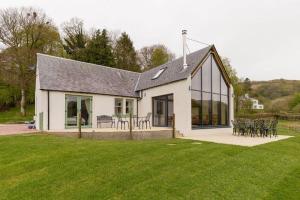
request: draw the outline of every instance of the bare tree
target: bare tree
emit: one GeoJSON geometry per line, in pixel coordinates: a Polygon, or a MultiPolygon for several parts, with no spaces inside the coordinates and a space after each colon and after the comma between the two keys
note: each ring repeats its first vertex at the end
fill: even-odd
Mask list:
{"type": "Polygon", "coordinates": [[[21,91],[21,103],[20,101],[22,115],[25,115],[26,97],[26,92],[30,84],[34,79],[35,75],[36,53],[39,52],[54,53],[60,44],[60,38],[56,27],[52,23],[50,19],[40,10],[32,8],[10,8],[0,10],[0,41],[4,46],[2,62],[2,70],[5,70],[7,73],[12,74],[16,77],[16,82],[19,86],[21,91]]]}

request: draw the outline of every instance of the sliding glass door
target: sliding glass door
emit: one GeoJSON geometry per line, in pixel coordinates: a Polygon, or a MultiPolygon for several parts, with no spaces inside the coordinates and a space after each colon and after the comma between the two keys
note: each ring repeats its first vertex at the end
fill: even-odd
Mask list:
{"type": "Polygon", "coordinates": [[[65,127],[68,128],[77,128],[78,114],[81,113],[81,123],[82,127],[92,127],[92,97],[88,96],[84,96],[66,95],[65,98],[65,127]]]}
{"type": "Polygon", "coordinates": [[[172,126],[173,116],[173,95],[165,95],[163,96],[153,97],[153,126],[165,127],[172,126]]]}

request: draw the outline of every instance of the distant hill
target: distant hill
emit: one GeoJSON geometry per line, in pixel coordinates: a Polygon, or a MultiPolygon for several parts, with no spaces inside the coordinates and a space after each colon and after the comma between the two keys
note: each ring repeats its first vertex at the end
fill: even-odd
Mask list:
{"type": "Polygon", "coordinates": [[[300,80],[293,80],[275,79],[277,80],[263,81],[252,81],[251,91],[250,94],[252,97],[256,97],[259,101],[265,105],[265,110],[268,111],[274,110],[275,111],[289,111],[289,103],[295,93],[300,93],[300,80]]]}

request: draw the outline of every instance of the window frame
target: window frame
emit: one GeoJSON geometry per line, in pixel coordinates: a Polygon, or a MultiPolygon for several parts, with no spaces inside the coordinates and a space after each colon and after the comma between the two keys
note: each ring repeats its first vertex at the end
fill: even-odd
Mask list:
{"type": "Polygon", "coordinates": [[[165,68],[161,68],[160,70],[156,72],[156,73],[152,78],[152,80],[154,80],[160,77],[162,73],[167,69],[165,68]]]}
{"type": "Polygon", "coordinates": [[[90,104],[90,119],[89,117],[90,123],[87,125],[83,125],[80,127],[85,128],[92,128],[93,122],[93,96],[86,95],[70,94],[65,94],[65,121],[64,125],[65,129],[67,129],[78,128],[77,119],[78,113],[81,112],[81,102],[83,97],[86,98],[90,99],[91,103],[90,104]],[[68,110],[67,99],[69,97],[75,97],[76,99],[77,110],[76,119],[76,126],[69,126],[67,123],[67,115],[68,110]]]}
{"type": "MultiPolygon", "coordinates": [[[[191,122],[191,124],[192,128],[196,127],[199,128],[204,127],[202,128],[213,127],[227,127],[230,125],[229,120],[229,89],[230,85],[229,84],[224,77],[223,71],[222,71],[214,53],[210,53],[199,68],[196,70],[192,76],[192,83],[197,83],[199,81],[195,80],[193,81],[194,76],[195,77],[200,77],[201,85],[200,90],[198,90],[199,86],[198,85],[193,87],[193,84],[191,86],[191,91],[194,92],[198,92],[201,96],[201,100],[198,118],[200,118],[200,124],[193,124],[193,117],[196,118],[191,111],[192,124],[191,122]],[[211,97],[209,101],[209,113],[208,115],[210,119],[208,124],[204,124],[203,113],[203,102],[203,96],[204,92],[206,95],[210,93],[211,97]],[[204,65],[208,65],[205,67],[210,67],[210,90],[209,92],[203,90],[203,85],[205,84],[203,80],[203,71],[202,69],[204,65]],[[221,108],[222,98],[227,97],[227,106],[226,121],[226,125],[222,125],[222,110],[221,108]],[[218,117],[217,121],[217,125],[213,125],[213,112],[213,106],[214,100],[216,100],[217,99],[212,97],[218,95],[219,98],[217,102],[217,112],[218,117]],[[218,77],[217,81],[213,80],[214,75],[213,71],[217,70],[212,67],[217,67],[220,73],[218,73],[218,77]],[[214,84],[218,84],[219,90],[217,93],[213,90],[214,86],[214,84]],[[228,94],[223,94],[224,92],[224,88],[223,90],[224,85],[222,85],[222,79],[225,84],[227,93],[228,94]]],[[[194,101],[193,96],[191,96],[191,101],[194,101]]],[[[191,109],[193,108],[191,105],[191,109]]]]}
{"type": "Polygon", "coordinates": [[[126,99],[125,104],[125,113],[128,114],[134,114],[134,99],[126,99]],[[129,101],[131,104],[131,105],[129,108],[130,103],[129,105],[129,101]],[[128,102],[128,106],[127,104],[128,102]],[[130,112],[127,112],[128,111],[130,112]]]}
{"type": "Polygon", "coordinates": [[[123,113],[123,98],[115,98],[114,101],[114,114],[117,115],[122,115],[123,113]],[[119,113],[116,112],[118,108],[121,108],[121,112],[119,113]],[[117,101],[120,101],[121,103],[121,105],[117,105],[117,101]]]}

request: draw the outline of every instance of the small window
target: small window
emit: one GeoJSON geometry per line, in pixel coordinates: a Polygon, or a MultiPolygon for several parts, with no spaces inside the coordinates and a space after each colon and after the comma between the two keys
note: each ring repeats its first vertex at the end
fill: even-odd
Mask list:
{"type": "Polygon", "coordinates": [[[133,114],[133,100],[131,99],[126,99],[126,114],[131,114],[129,113],[133,114]]]}
{"type": "Polygon", "coordinates": [[[118,115],[123,114],[123,99],[121,98],[116,98],[115,101],[115,114],[118,115]]]}
{"type": "Polygon", "coordinates": [[[163,68],[159,70],[152,78],[153,79],[151,80],[156,79],[164,72],[166,68],[163,68]]]}

